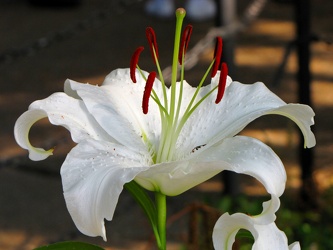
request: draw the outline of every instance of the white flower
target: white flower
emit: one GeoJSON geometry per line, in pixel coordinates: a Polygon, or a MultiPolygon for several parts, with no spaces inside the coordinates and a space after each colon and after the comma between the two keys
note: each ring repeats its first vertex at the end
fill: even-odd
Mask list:
{"type": "MultiPolygon", "coordinates": [[[[65,199],[69,211],[76,225],[81,232],[90,236],[101,236],[105,239],[104,219],[111,220],[120,194],[125,183],[134,180],[146,189],[172,196],[177,195],[210,178],[223,170],[228,170],[253,176],[263,184],[272,197],[272,204],[283,193],[286,179],[284,167],[277,155],[267,146],[256,139],[237,135],[248,123],[263,115],[278,114],[291,118],[302,130],[305,140],[305,146],[310,147],[315,146],[315,138],[309,127],[313,124],[314,113],[310,107],[298,104],[287,104],[271,92],[261,83],[246,85],[233,81],[228,77],[224,96],[221,102],[216,105],[214,95],[210,94],[191,114],[169,149],[170,153],[165,161],[156,161],[160,147],[160,142],[163,135],[175,133],[175,126],[161,125],[160,110],[155,102],[150,103],[148,115],[143,114],[141,107],[143,93],[146,81],[138,72],[136,85],[130,80],[129,69],[118,69],[110,73],[101,86],[79,83],[69,80],[65,81],[65,93],[56,93],[45,99],[33,102],[27,111],[19,117],[15,125],[15,137],[19,145],[29,151],[29,155],[32,160],[43,160],[53,152],[33,147],[29,142],[28,135],[30,127],[41,118],[47,117],[52,124],[64,126],[71,132],[72,139],[77,144],[68,155],[62,166],[61,171],[65,199]]],[[[183,81],[183,95],[178,121],[183,117],[187,106],[196,89],[183,81]]],[[[219,71],[210,84],[200,89],[195,100],[200,100],[218,84],[219,71]]],[[[267,213],[266,224],[274,221],[279,202],[275,202],[267,213]]],[[[159,99],[164,102],[163,92],[160,81],[155,79],[154,88],[159,99]]],[[[171,90],[167,89],[168,98],[171,90]]],[[[176,108],[179,102],[176,97],[176,108]]]]}
{"type": "MultiPolygon", "coordinates": [[[[166,249],[165,225],[166,211],[165,195],[171,196],[178,195],[210,178],[224,170],[228,170],[252,176],[261,182],[271,196],[271,200],[264,203],[262,213],[252,217],[243,214],[223,215],[216,224],[213,235],[215,249],[230,249],[237,231],[241,228],[249,229],[256,241],[253,249],[288,249],[286,237],[274,224],[276,212],[280,204],[279,198],[284,191],[286,179],[285,169],[278,156],[265,144],[253,138],[237,135],[248,123],[261,116],[271,114],[283,115],[293,120],[299,127],[304,135],[305,147],[314,147],[315,139],[310,127],[314,124],[314,112],[309,106],[298,104],[287,104],[267,89],[263,83],[247,85],[232,81],[227,75],[227,66],[223,62],[218,72],[222,51],[222,39],[218,38],[213,62],[197,87],[191,87],[184,79],[184,58],[193,27],[187,25],[181,39],[181,28],[186,11],[180,8],[176,12],[176,30],[172,69],[171,86],[167,88],[161,72],[158,60],[158,50],[155,34],[152,28],[147,28],[146,34],[160,80],[156,78],[157,73],[142,71],[138,65],[138,59],[143,47],[139,47],[135,52],[129,69],[119,69],[111,72],[100,87],[66,80],[64,93],[56,93],[45,99],[33,102],[28,109],[16,122],[14,132],[17,143],[29,151],[29,157],[33,160],[42,160],[51,155],[53,151],[33,147],[28,140],[29,130],[34,123],[42,118],[47,117],[52,124],[63,126],[69,130],[73,140],[77,144],[69,153],[61,168],[62,183],[67,207],[77,228],[83,233],[90,236],[101,236],[106,240],[104,220],[111,220],[120,194],[125,184],[131,182],[130,191],[144,208],[152,225],[159,249],[166,249]],[[149,198],[139,198],[142,191],[137,185],[156,193],[156,209],[151,207],[149,198]],[[203,88],[203,83],[212,68],[212,79],[210,84],[203,88]],[[181,66],[180,82],[177,82],[177,69],[178,61],[181,66]]],[[[300,249],[297,242],[289,247],[294,250],[300,249]]]]}
{"type": "MultiPolygon", "coordinates": [[[[286,235],[276,227],[275,223],[259,224],[253,220],[258,219],[241,213],[237,213],[232,215],[225,213],[219,219],[216,223],[214,228],[213,235],[213,241],[215,249],[231,250],[237,233],[240,228],[245,229],[251,232],[254,237],[255,241],[252,247],[252,250],[300,250],[300,246],[298,242],[296,242],[288,246],[287,239],[286,235]]],[[[261,215],[257,216],[261,218],[261,215]]]]}

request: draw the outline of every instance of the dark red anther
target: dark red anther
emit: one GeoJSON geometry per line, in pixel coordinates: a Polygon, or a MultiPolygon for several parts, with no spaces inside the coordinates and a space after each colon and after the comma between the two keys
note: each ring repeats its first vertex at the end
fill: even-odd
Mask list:
{"type": "Polygon", "coordinates": [[[142,46],[137,48],[132,56],[130,63],[130,73],[131,81],[132,79],[133,83],[136,83],[136,75],[135,77],[136,67],[137,66],[139,59],[139,57],[141,53],[144,49],[144,46],[143,48],[142,46]]]}
{"type": "Polygon", "coordinates": [[[146,30],[146,35],[150,48],[153,59],[155,64],[156,64],[156,59],[159,59],[158,58],[158,50],[156,38],[155,32],[152,27],[147,27],[146,30]],[[155,54],[154,52],[155,50],[155,54]],[[156,56],[156,58],[154,57],[156,56]]]}
{"type": "Polygon", "coordinates": [[[148,112],[149,101],[151,93],[156,76],[156,72],[151,72],[148,77],[147,80],[146,85],[144,91],[142,102],[142,107],[144,115],[145,114],[149,113],[148,112]]]}
{"type": "Polygon", "coordinates": [[[183,32],[183,34],[181,40],[179,52],[178,59],[180,65],[182,65],[183,59],[183,54],[184,56],[187,50],[190,39],[192,33],[193,27],[192,25],[187,25],[183,32]]]}
{"type": "Polygon", "coordinates": [[[222,54],[222,38],[217,36],[216,43],[214,54],[215,61],[213,66],[212,71],[211,77],[213,78],[215,76],[220,65],[222,54]]]}
{"type": "Polygon", "coordinates": [[[218,87],[218,91],[215,103],[218,104],[222,99],[225,91],[226,85],[226,83],[228,72],[227,64],[226,63],[222,63],[220,73],[219,83],[218,87]]]}

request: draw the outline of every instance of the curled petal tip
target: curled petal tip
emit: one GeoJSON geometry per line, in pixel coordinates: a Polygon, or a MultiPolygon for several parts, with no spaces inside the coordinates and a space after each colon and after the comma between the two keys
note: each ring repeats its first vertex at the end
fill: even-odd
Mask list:
{"type": "Polygon", "coordinates": [[[44,160],[53,154],[54,149],[45,150],[40,148],[34,148],[32,147],[28,149],[29,151],[29,159],[30,159],[34,161],[39,161],[44,160]]]}
{"type": "Polygon", "coordinates": [[[37,148],[31,145],[28,135],[29,135],[30,129],[34,123],[41,119],[46,117],[47,116],[45,112],[41,110],[28,110],[19,117],[15,124],[14,129],[14,134],[16,142],[23,148],[28,150],[29,152],[29,158],[32,160],[36,161],[40,161],[45,159],[49,156],[53,154],[53,149],[47,150],[45,150],[41,148],[37,148]]]}
{"type": "Polygon", "coordinates": [[[289,246],[289,250],[301,250],[301,248],[299,242],[295,242],[290,245],[289,246]]]}

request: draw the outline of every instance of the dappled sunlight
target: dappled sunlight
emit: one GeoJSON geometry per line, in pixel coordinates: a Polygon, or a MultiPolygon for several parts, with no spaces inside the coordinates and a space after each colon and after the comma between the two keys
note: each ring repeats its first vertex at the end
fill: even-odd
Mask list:
{"type": "Polygon", "coordinates": [[[277,67],[277,66],[281,61],[283,53],[283,49],[279,47],[267,46],[240,46],[242,47],[238,47],[236,51],[235,60],[238,66],[264,67],[268,67],[272,66],[277,67]]]}
{"type": "Polygon", "coordinates": [[[249,30],[250,31],[252,36],[269,36],[279,40],[284,39],[282,40],[287,40],[287,41],[293,38],[293,33],[294,35],[295,29],[294,24],[291,22],[278,20],[264,19],[264,18],[257,21],[253,24],[249,30]]]}
{"type": "Polygon", "coordinates": [[[288,147],[293,147],[297,146],[299,141],[298,136],[296,128],[295,129],[291,127],[288,129],[246,129],[240,134],[256,138],[260,140],[266,144],[272,146],[277,146],[285,148],[287,150],[288,147]]]}
{"type": "Polygon", "coordinates": [[[5,144],[1,144],[0,147],[0,158],[4,160],[23,155],[27,155],[27,151],[18,146],[16,142],[15,142],[12,134],[3,134],[0,136],[0,140],[3,141],[8,142],[5,144]]]}
{"type": "Polygon", "coordinates": [[[290,164],[285,164],[286,167],[287,177],[286,189],[290,188],[293,189],[299,189],[301,186],[301,168],[299,164],[293,163],[288,163],[290,164]]]}
{"type": "MultiPolygon", "coordinates": [[[[41,99],[46,97],[52,93],[51,91],[48,92],[44,94],[39,91],[34,91],[33,89],[30,91],[6,91],[0,92],[0,112],[4,112],[4,114],[7,110],[6,117],[8,119],[13,118],[13,123],[19,115],[25,110],[30,103],[37,99],[41,99]],[[10,112],[8,112],[9,107],[10,108],[10,112]]],[[[53,85],[53,82],[49,83],[53,85]]]]}
{"type": "MultiPolygon", "coordinates": [[[[31,233],[24,230],[8,230],[2,231],[1,229],[0,234],[0,249],[19,249],[21,250],[26,249],[26,250],[30,249],[34,249],[37,247],[48,244],[48,242],[45,242],[45,236],[37,233],[31,233]],[[9,238],[13,240],[10,241],[6,240],[9,238]]],[[[147,240],[140,241],[132,241],[128,244],[123,247],[116,244],[109,244],[103,243],[109,246],[103,246],[103,249],[108,250],[146,250],[152,243],[147,242],[147,240]]],[[[181,244],[177,243],[168,243],[168,249],[175,250],[179,250],[181,244]]],[[[94,239],[90,240],[91,244],[96,244],[94,239]]],[[[51,236],[56,239],[57,238],[56,234],[51,236]]],[[[85,238],[84,242],[85,241],[89,241],[89,238],[85,238]]]]}
{"type": "Polygon", "coordinates": [[[323,191],[327,189],[332,188],[333,184],[333,166],[330,166],[330,167],[317,170],[314,171],[313,175],[319,191],[323,191]]]}
{"type": "Polygon", "coordinates": [[[332,82],[326,81],[320,81],[316,80],[314,84],[312,86],[312,93],[314,104],[315,102],[316,107],[333,107],[333,86],[332,82]]]}
{"type": "Polygon", "coordinates": [[[0,249],[32,249],[43,244],[45,244],[44,237],[41,235],[37,235],[39,234],[33,235],[31,234],[25,230],[0,230],[0,249]],[[10,237],[11,241],[6,240],[10,237]]]}
{"type": "MultiPolygon", "coordinates": [[[[240,190],[241,194],[244,194],[252,196],[263,196],[268,195],[266,190],[262,184],[254,178],[253,177],[241,174],[238,174],[238,179],[240,182],[240,186],[241,186],[240,190]]],[[[219,175],[205,182],[204,182],[193,188],[193,190],[205,193],[213,193],[220,194],[224,189],[224,185],[222,180],[220,175],[219,175]]]]}
{"type": "Polygon", "coordinates": [[[224,187],[223,182],[222,182],[218,179],[213,179],[202,183],[195,187],[194,186],[194,190],[197,190],[201,192],[220,192],[222,191],[224,187]]]}

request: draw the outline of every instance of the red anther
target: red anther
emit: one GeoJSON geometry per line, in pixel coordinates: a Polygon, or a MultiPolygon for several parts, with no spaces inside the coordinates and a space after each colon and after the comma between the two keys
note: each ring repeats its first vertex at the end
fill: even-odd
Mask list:
{"type": "Polygon", "coordinates": [[[215,102],[217,104],[222,100],[225,90],[226,86],[226,83],[228,72],[227,64],[226,63],[222,63],[220,73],[219,83],[218,87],[218,91],[217,96],[215,102]]]}
{"type": "Polygon", "coordinates": [[[212,71],[211,77],[213,78],[216,74],[218,69],[219,68],[222,55],[222,38],[217,36],[216,43],[214,54],[215,61],[213,66],[212,71]]]}
{"type": "Polygon", "coordinates": [[[157,58],[158,60],[158,50],[156,38],[155,32],[152,27],[147,27],[146,30],[146,35],[150,48],[153,60],[156,65],[156,60],[157,58]],[[155,54],[154,55],[154,50],[155,52],[155,54]],[[155,59],[155,55],[157,56],[156,57],[155,59]]]}
{"type": "Polygon", "coordinates": [[[156,72],[151,72],[148,77],[147,80],[146,85],[144,91],[142,102],[142,107],[144,115],[145,114],[149,113],[148,112],[149,101],[151,93],[156,76],[156,72]]]}
{"type": "Polygon", "coordinates": [[[192,33],[193,27],[192,25],[187,25],[183,32],[183,34],[181,40],[179,52],[178,59],[180,65],[182,65],[183,57],[185,54],[187,50],[190,39],[192,33]]]}
{"type": "Polygon", "coordinates": [[[143,48],[142,46],[137,48],[132,56],[130,63],[130,73],[131,81],[132,79],[133,83],[136,83],[136,75],[135,77],[136,67],[137,66],[139,59],[139,57],[141,53],[144,49],[144,46],[143,48]]]}

